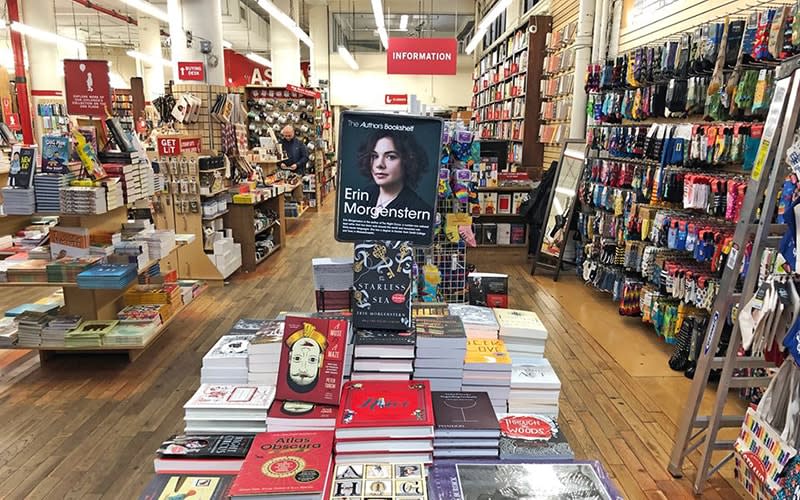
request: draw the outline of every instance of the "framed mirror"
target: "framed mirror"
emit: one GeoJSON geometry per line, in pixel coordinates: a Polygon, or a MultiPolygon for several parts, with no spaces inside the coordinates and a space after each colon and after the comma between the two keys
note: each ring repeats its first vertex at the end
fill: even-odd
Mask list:
{"type": "Polygon", "coordinates": [[[554,281],[558,279],[568,235],[577,199],[577,192],[583,172],[588,147],[583,139],[571,139],[564,142],[558,166],[553,187],[550,193],[548,207],[544,220],[543,229],[539,235],[531,270],[531,274],[534,274],[538,264],[555,269],[554,281]],[[547,265],[538,261],[544,254],[557,262],[555,266],[547,265]]]}

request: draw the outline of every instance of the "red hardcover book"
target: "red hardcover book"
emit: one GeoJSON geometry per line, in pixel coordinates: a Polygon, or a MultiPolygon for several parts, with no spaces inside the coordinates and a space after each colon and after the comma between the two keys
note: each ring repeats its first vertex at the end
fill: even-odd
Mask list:
{"type": "Polygon", "coordinates": [[[298,401],[331,405],[339,405],[348,322],[344,320],[288,316],[285,320],[283,343],[279,366],[276,398],[280,400],[298,401]]]}
{"type": "Polygon", "coordinates": [[[333,440],[333,431],[316,431],[312,432],[262,433],[257,435],[240,471],[229,492],[232,499],[245,499],[253,497],[288,498],[294,499],[319,498],[325,488],[331,460],[333,440]]]}
{"type": "Polygon", "coordinates": [[[425,438],[433,436],[433,414],[430,388],[428,380],[394,381],[379,380],[381,381],[350,381],[345,384],[342,391],[342,399],[336,425],[336,439],[362,439],[379,436],[383,439],[406,438],[425,438]]]}

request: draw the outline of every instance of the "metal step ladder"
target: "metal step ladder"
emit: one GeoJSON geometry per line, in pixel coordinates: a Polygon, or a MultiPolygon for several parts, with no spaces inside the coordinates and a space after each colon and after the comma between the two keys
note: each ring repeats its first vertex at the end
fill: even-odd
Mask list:
{"type": "Polygon", "coordinates": [[[745,368],[762,368],[774,366],[761,358],[737,356],[742,340],[737,320],[733,322],[733,328],[727,350],[722,356],[717,356],[723,327],[734,306],[747,303],[753,295],[758,281],[761,255],[764,248],[777,248],[787,225],[773,224],[777,198],[788,170],[784,160],[786,150],[792,143],[797,126],[800,101],[800,55],[782,63],[776,71],[776,84],[755,163],[748,185],[740,217],[734,235],[734,242],[723,274],[704,342],[684,412],[681,416],[668,470],[675,477],[683,476],[683,465],[689,454],[698,449],[701,455],[694,484],[694,493],[700,494],[707,480],[732,458],[734,441],[718,439],[720,428],[739,428],[743,421],[743,415],[723,415],[730,388],[765,387],[769,384],[769,377],[733,377],[734,370],[745,368]],[[713,369],[722,369],[711,415],[698,415],[701,402],[708,386],[709,376],[713,369]],[[733,293],[738,281],[745,248],[749,241],[753,242],[752,255],[741,293],[733,293]],[[727,451],[724,457],[712,465],[712,454],[716,451],[727,451]]]}

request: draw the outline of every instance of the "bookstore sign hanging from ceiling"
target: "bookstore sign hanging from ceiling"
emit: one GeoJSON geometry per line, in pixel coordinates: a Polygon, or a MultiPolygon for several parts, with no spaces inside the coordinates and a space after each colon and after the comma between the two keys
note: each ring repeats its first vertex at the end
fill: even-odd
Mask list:
{"type": "Polygon", "coordinates": [[[457,71],[457,40],[453,38],[390,38],[387,51],[387,74],[434,75],[455,75],[457,71]]]}

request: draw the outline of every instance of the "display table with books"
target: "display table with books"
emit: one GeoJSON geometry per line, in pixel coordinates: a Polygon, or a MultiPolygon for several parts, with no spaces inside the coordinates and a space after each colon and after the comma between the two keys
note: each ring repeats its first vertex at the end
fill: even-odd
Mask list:
{"type": "Polygon", "coordinates": [[[240,318],[204,357],[199,389],[185,404],[185,421],[180,433],[166,439],[153,459],[156,475],[139,498],[155,499],[170,495],[204,494],[208,499],[353,499],[462,500],[534,498],[592,498],[612,500],[622,499],[599,462],[576,460],[558,421],[559,378],[543,354],[548,332],[534,312],[459,304],[409,303],[412,327],[401,329],[358,328],[358,315],[348,311],[303,313],[286,312],[273,319],[240,318]],[[511,340],[515,350],[509,352],[503,339],[511,340]]]}

